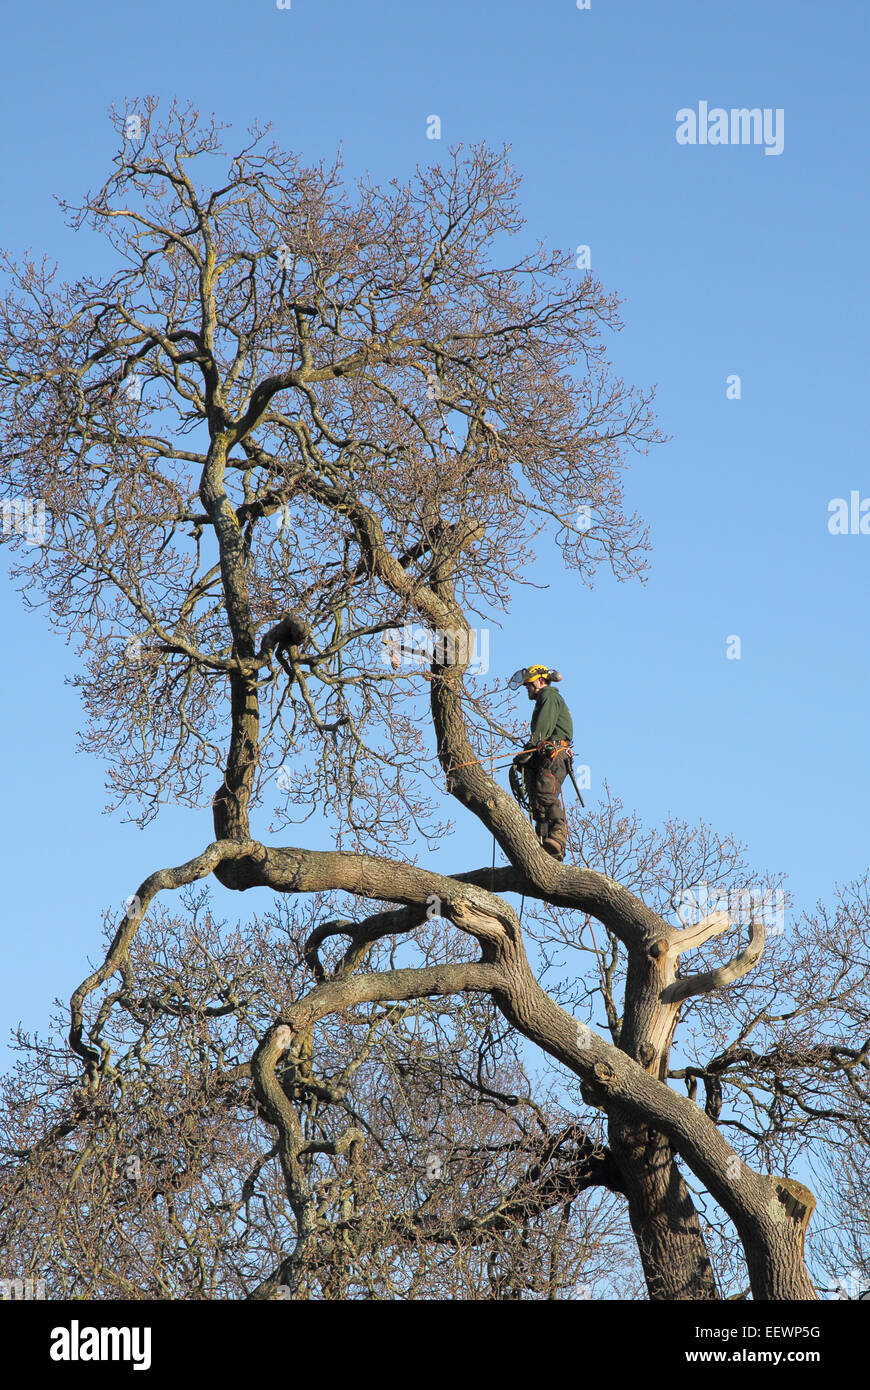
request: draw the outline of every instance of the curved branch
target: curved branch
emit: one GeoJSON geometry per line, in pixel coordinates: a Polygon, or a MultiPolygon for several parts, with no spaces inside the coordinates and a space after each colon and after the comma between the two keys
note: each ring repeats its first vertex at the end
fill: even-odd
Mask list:
{"type": "Polygon", "coordinates": [[[108,1053],[104,1047],[100,1053],[82,1042],[84,1000],[126,961],[129,948],[152,900],[161,891],[181,887],[205,877],[226,861],[237,857],[257,856],[264,848],[254,842],[214,841],[198,856],[177,867],[160,869],[146,878],[129,901],[130,905],[116,932],[102,964],[77,987],[70,1000],[71,1024],[69,1038],[71,1048],[88,1063],[89,1076],[101,1061],[105,1063],[108,1053]]]}
{"type": "Polygon", "coordinates": [[[668,935],[668,953],[676,958],[689,949],[695,949],[714,936],[719,935],[728,930],[732,923],[731,917],[727,912],[717,911],[704,918],[696,924],[681,930],[675,929],[668,935]]]}
{"type": "MultiPolygon", "coordinates": [[[[676,1003],[689,997],[710,992],[715,989],[722,988],[748,973],[755,965],[763,953],[765,942],[765,924],[759,920],[753,920],[750,925],[750,942],[746,948],[724,965],[678,979],[663,990],[661,997],[664,1003],[676,1003]]],[[[721,927],[714,930],[725,930],[721,927]]]]}

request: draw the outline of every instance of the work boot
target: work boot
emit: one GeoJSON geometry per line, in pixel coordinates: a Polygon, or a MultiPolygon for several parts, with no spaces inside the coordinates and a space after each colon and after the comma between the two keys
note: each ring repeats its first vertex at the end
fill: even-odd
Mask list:
{"type": "Polygon", "coordinates": [[[546,852],[561,862],[564,860],[566,848],[566,828],[565,821],[549,823],[547,836],[543,839],[543,846],[546,852]]]}
{"type": "Polygon", "coordinates": [[[546,820],[537,820],[536,818],[534,825],[535,832],[541,844],[543,844],[549,832],[549,822],[546,820]]]}

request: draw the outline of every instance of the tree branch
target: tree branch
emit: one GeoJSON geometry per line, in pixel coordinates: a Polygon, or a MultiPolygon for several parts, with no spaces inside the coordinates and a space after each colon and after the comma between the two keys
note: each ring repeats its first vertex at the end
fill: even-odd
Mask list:
{"type": "Polygon", "coordinates": [[[678,979],[662,991],[662,1001],[668,1003],[676,1003],[689,997],[710,992],[715,989],[722,988],[748,973],[755,965],[763,953],[765,941],[765,927],[761,920],[753,920],[750,925],[750,941],[747,947],[727,963],[719,967],[678,979]]]}

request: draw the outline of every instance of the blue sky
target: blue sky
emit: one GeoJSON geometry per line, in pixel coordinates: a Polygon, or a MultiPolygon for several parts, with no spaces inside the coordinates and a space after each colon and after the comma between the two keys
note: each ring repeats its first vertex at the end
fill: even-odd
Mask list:
{"type": "MultiPolygon", "coordinates": [[[[867,371],[866,3],[765,0],[706,6],[695,0],[596,0],[583,12],[570,0],[442,0],[437,4],[294,0],[288,11],[267,0],[153,0],[149,6],[6,7],[0,31],[9,60],[0,95],[3,128],[2,243],[15,254],[45,251],[69,278],[100,268],[98,243],[66,229],[53,195],[74,198],[102,182],[116,145],[107,107],[148,94],[186,100],[243,131],[250,121],[272,122],[277,141],[310,159],[333,155],[341,141],[347,174],[401,179],[461,141],[511,145],[529,234],[561,246],[590,245],[593,273],[623,298],[624,332],[610,346],[618,372],[640,385],[658,383],[658,417],[671,442],[634,461],[626,479],[627,502],[650,522],[654,550],[648,584],[618,584],[604,576],[590,593],[544,551],[534,577],[551,585],[551,599],[521,591],[508,625],[490,639],[493,674],[539,659],[560,666],[574,716],[578,759],[651,823],[673,813],[739,834],[758,868],[785,872],[802,908],[868,867],[866,695],[870,654],[866,606],[870,537],[828,533],[828,501],[870,491],[862,410],[867,371]],[[709,106],[783,109],[784,151],[769,157],[762,146],[677,145],[677,110],[709,106]],[[426,140],[428,115],[441,116],[442,142],[426,140]],[[743,398],[726,400],[726,377],[739,373],[743,398]],[[726,639],[741,638],[741,659],[726,660],[726,639]]],[[[74,747],[81,711],[63,676],[75,670],[71,652],[40,615],[27,615],[4,576],[0,609],[13,676],[0,684],[7,795],[3,840],[5,941],[0,1023],[43,1026],[51,996],[66,998],[100,953],[99,920],[157,866],[186,859],[211,837],[210,813],[169,812],[144,832],[103,815],[102,768],[74,747]]],[[[489,843],[475,825],[439,861],[455,869],[488,862],[489,843]]],[[[216,890],[229,911],[241,904],[216,890]]]]}

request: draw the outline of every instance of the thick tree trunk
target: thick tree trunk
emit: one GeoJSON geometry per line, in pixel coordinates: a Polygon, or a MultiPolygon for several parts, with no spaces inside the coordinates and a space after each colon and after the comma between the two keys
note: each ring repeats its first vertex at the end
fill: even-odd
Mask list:
{"type": "MultiPolygon", "coordinates": [[[[696,1209],[667,1137],[657,1130],[631,1121],[617,1110],[609,1112],[609,1141],[625,1183],[630,1217],[651,1300],[716,1300],[719,1296],[696,1209]]],[[[666,1083],[670,1050],[680,1005],[664,1003],[663,996],[675,977],[675,956],[655,949],[648,952],[629,950],[629,965],[619,1046],[655,1076],[666,1083]]]]}
{"type": "MultiPolygon", "coordinates": [[[[224,490],[227,444],[225,435],[213,435],[200,486],[200,497],[212,521],[219,546],[221,575],[233,653],[240,663],[240,669],[230,674],[231,714],[231,739],[223,782],[213,800],[213,816],[216,839],[248,840],[249,836],[248,808],[257,764],[259,736],[259,707],[256,683],[256,671],[244,670],[241,665],[255,656],[255,636],[247,584],[244,540],[235,511],[224,490]]],[[[239,871],[223,865],[217,876],[228,886],[236,886],[239,871]]]]}
{"type": "Polygon", "coordinates": [[[609,1118],[609,1145],[622,1176],[628,1200],[628,1214],[637,1245],[651,1300],[715,1300],[719,1297],[696,1210],[667,1138],[655,1129],[639,1126],[615,1113],[609,1118]]]}
{"type": "MultiPolygon", "coordinates": [[[[245,840],[249,838],[248,809],[256,766],[259,734],[259,710],[257,694],[254,682],[241,675],[231,675],[232,730],[229,753],[224,779],[212,802],[215,839],[245,840]]],[[[223,866],[224,874],[232,877],[233,865],[223,866]]]]}

